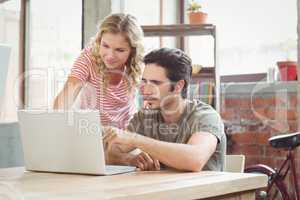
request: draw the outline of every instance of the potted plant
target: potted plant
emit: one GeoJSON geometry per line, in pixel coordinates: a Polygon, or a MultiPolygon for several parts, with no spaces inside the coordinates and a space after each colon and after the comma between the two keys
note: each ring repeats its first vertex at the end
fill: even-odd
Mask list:
{"type": "Polygon", "coordinates": [[[292,60],[291,55],[292,51],[296,50],[296,41],[292,40],[293,39],[288,39],[288,40],[280,44],[281,49],[285,52],[286,56],[286,60],[282,61],[278,61],[277,64],[279,70],[280,76],[280,80],[285,81],[290,81],[297,80],[297,62],[292,60]]]}
{"type": "Polygon", "coordinates": [[[188,11],[189,20],[190,24],[205,24],[206,22],[207,14],[201,11],[201,5],[195,1],[193,0],[191,0],[188,7],[187,11],[188,11]]]}

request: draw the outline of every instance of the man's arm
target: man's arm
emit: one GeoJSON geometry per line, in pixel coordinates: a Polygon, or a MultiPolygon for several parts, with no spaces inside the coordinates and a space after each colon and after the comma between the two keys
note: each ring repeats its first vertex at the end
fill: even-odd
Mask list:
{"type": "Polygon", "coordinates": [[[128,132],[124,133],[120,133],[120,131],[116,131],[113,133],[106,136],[105,141],[110,144],[124,144],[133,147],[138,148],[147,153],[152,157],[157,159],[168,166],[181,170],[192,171],[201,171],[215,150],[218,142],[216,137],[212,133],[204,132],[194,133],[189,140],[187,144],[180,144],[160,141],[134,133],[128,132]]]}
{"type": "Polygon", "coordinates": [[[198,133],[194,133],[189,140],[187,144],[181,144],[175,143],[165,142],[142,136],[138,135],[137,136],[133,143],[136,147],[148,153],[153,157],[157,158],[161,162],[169,166],[180,170],[193,171],[201,171],[211,156],[215,151],[217,144],[217,138],[213,134],[205,132],[198,133]]]}
{"type": "MultiPolygon", "coordinates": [[[[135,166],[139,168],[141,170],[160,170],[160,164],[158,160],[154,158],[153,158],[145,152],[143,152],[139,149],[136,148],[129,145],[120,145],[115,144],[109,145],[104,141],[105,150],[106,156],[105,156],[107,165],[108,164],[127,165],[135,166]]],[[[104,130],[104,135],[106,134],[113,133],[113,130],[118,131],[122,131],[115,128],[109,127],[105,127],[104,130]]],[[[121,134],[124,134],[128,133],[128,131],[123,132],[123,130],[121,134]]]]}
{"type": "Polygon", "coordinates": [[[135,166],[137,167],[141,170],[160,170],[160,164],[158,160],[153,158],[148,154],[137,149],[135,149],[140,151],[132,152],[128,152],[124,153],[121,149],[116,146],[113,145],[110,150],[106,151],[106,157],[105,155],[106,160],[106,164],[125,165],[135,166]]]}

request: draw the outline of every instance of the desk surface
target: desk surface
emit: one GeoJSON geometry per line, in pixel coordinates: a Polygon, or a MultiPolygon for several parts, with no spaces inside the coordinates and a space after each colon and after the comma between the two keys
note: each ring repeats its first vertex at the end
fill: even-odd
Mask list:
{"type": "Polygon", "coordinates": [[[43,173],[26,172],[19,177],[9,178],[13,176],[5,172],[6,178],[2,175],[1,179],[1,168],[0,171],[0,196],[4,194],[9,197],[12,195],[13,199],[17,199],[21,197],[26,200],[77,200],[82,199],[87,200],[110,199],[152,199],[196,199],[212,197],[234,193],[239,193],[245,191],[249,191],[266,186],[267,182],[267,177],[263,175],[236,173],[217,172],[205,171],[197,173],[186,173],[171,171],[145,172],[134,172],[125,174],[109,176],[94,176],[65,174],[43,173]]]}

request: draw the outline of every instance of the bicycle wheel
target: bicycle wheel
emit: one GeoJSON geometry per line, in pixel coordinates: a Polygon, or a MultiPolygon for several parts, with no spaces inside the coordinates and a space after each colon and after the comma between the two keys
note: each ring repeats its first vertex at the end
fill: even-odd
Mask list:
{"type": "Polygon", "coordinates": [[[284,200],[285,198],[282,193],[280,189],[279,188],[276,183],[271,187],[271,188],[269,192],[267,194],[267,199],[272,200],[284,200]]]}
{"type": "MultiPolygon", "coordinates": [[[[256,200],[284,200],[288,199],[287,196],[284,195],[284,191],[283,193],[280,188],[275,181],[271,187],[270,188],[268,192],[268,187],[270,183],[271,185],[272,180],[269,180],[268,182],[268,186],[264,188],[258,189],[256,192],[256,200]]],[[[263,174],[265,173],[257,172],[250,172],[253,173],[263,174]]]]}
{"type": "Polygon", "coordinates": [[[256,192],[256,200],[288,200],[289,198],[286,188],[284,184],[281,180],[277,179],[274,179],[274,178],[276,174],[275,170],[265,165],[254,165],[256,166],[251,166],[246,168],[245,171],[247,173],[254,173],[263,174],[268,176],[268,186],[264,188],[258,189],[256,192]]]}

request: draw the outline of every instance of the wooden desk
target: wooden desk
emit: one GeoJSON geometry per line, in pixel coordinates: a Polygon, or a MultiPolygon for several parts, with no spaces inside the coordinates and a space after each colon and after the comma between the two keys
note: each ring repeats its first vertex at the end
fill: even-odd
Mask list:
{"type": "Polygon", "coordinates": [[[125,174],[109,176],[92,176],[65,174],[43,173],[26,172],[18,178],[1,178],[1,169],[0,172],[0,197],[6,195],[7,199],[42,200],[90,200],[111,199],[115,200],[128,199],[132,200],[137,199],[143,199],[156,200],[169,199],[173,200],[178,199],[232,199],[254,199],[254,189],[266,186],[267,182],[267,177],[262,175],[235,173],[215,172],[204,171],[199,173],[184,173],[172,171],[148,172],[136,172],[125,174]]]}

